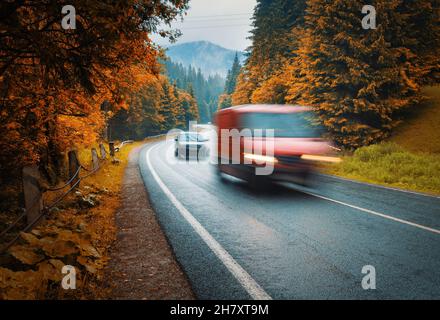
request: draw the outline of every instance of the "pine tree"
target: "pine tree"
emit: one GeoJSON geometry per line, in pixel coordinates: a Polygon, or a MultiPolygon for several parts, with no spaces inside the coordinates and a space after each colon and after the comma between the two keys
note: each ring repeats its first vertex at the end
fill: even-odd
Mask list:
{"type": "Polygon", "coordinates": [[[177,84],[177,80],[174,80],[173,85],[173,89],[174,95],[177,100],[179,99],[179,92],[177,84]]]}
{"type": "Polygon", "coordinates": [[[199,105],[200,115],[200,119],[202,123],[206,123],[211,121],[211,117],[212,117],[210,110],[209,104],[205,101],[204,101],[199,105]]]}
{"type": "Polygon", "coordinates": [[[188,130],[190,121],[198,121],[199,119],[198,105],[194,97],[193,97],[187,92],[179,89],[178,98],[179,96],[178,103],[179,112],[178,119],[178,126],[183,129],[188,130]]]}
{"type": "Polygon", "coordinates": [[[179,125],[182,125],[179,122],[179,117],[180,111],[178,107],[178,101],[176,98],[173,86],[169,84],[168,79],[162,80],[162,85],[163,91],[161,99],[161,109],[160,113],[164,118],[164,124],[166,128],[175,128],[179,125]]]}
{"type": "Polygon", "coordinates": [[[407,39],[404,32],[409,16],[402,13],[402,0],[379,0],[375,2],[376,10],[381,13],[376,30],[363,30],[361,23],[363,16],[361,12],[364,2],[359,0],[309,0],[306,18],[306,28],[300,41],[300,47],[297,51],[298,57],[290,67],[291,81],[288,102],[314,105],[323,123],[340,144],[351,147],[358,147],[376,142],[388,136],[392,128],[398,124],[397,115],[399,111],[420,101],[418,81],[421,75],[417,72],[415,54],[404,45],[407,39]]]}
{"type": "Polygon", "coordinates": [[[232,106],[232,95],[236,89],[238,76],[240,75],[241,65],[238,57],[238,53],[236,53],[234,59],[232,67],[228,71],[227,77],[226,79],[224,93],[219,96],[217,109],[224,109],[232,106]]]}
{"type": "Polygon", "coordinates": [[[236,88],[232,96],[232,105],[240,105],[249,104],[251,101],[251,96],[256,88],[256,81],[253,80],[257,77],[253,75],[252,71],[249,71],[248,67],[246,66],[242,68],[242,69],[237,79],[237,83],[236,88]]]}
{"type": "Polygon", "coordinates": [[[219,96],[218,109],[219,110],[228,108],[232,106],[232,100],[231,95],[225,94],[223,94],[219,96]]]}
{"type": "Polygon", "coordinates": [[[234,59],[233,64],[230,70],[228,70],[228,74],[226,79],[225,88],[224,92],[229,95],[233,93],[235,91],[237,80],[237,78],[240,72],[241,66],[238,56],[236,52],[234,59]]]}
{"type": "Polygon", "coordinates": [[[410,49],[415,55],[417,72],[421,77],[418,82],[424,85],[432,85],[440,83],[440,1],[436,0],[419,0],[415,1],[403,1],[399,7],[399,11],[408,16],[406,27],[402,31],[405,35],[405,41],[404,45],[410,49]]]}
{"type": "Polygon", "coordinates": [[[196,98],[197,104],[199,108],[198,114],[203,122],[207,122],[210,121],[211,115],[217,108],[218,96],[223,92],[224,86],[224,80],[219,75],[206,77],[203,74],[200,69],[196,69],[190,65],[187,69],[181,63],[177,64],[169,60],[164,62],[166,70],[166,73],[170,79],[175,82],[175,88],[190,91],[192,96],[196,98]]]}
{"type": "Polygon", "coordinates": [[[195,95],[193,86],[191,82],[188,83],[187,91],[190,95],[191,97],[195,98],[195,95]]]}
{"type": "Polygon", "coordinates": [[[258,0],[253,17],[253,27],[251,39],[253,43],[251,47],[247,49],[248,53],[248,58],[237,81],[236,89],[232,97],[233,104],[237,104],[267,102],[275,103],[284,102],[284,98],[287,93],[287,89],[285,85],[281,85],[280,78],[282,75],[281,71],[284,65],[293,58],[293,53],[297,47],[298,41],[290,30],[303,26],[304,20],[305,0],[258,0]]]}

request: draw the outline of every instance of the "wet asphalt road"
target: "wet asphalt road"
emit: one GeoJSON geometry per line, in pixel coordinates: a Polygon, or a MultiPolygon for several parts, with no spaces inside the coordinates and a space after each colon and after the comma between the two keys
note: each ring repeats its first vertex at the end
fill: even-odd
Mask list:
{"type": "Polygon", "coordinates": [[[440,299],[440,198],[426,196],[357,183],[317,174],[314,189],[307,189],[290,184],[274,185],[265,191],[253,191],[246,183],[234,178],[219,179],[212,165],[207,162],[174,160],[172,142],[147,145],[141,152],[139,162],[141,172],[159,221],[198,298],[203,299],[246,299],[255,298],[254,292],[263,292],[263,298],[288,299],[440,299]],[[362,289],[362,268],[367,265],[374,266],[376,273],[376,290],[362,289]],[[213,238],[223,251],[216,251],[217,245],[208,245],[213,238]]]}

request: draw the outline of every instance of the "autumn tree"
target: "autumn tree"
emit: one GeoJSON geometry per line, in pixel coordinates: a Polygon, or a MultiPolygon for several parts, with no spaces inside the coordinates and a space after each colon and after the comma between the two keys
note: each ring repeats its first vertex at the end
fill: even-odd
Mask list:
{"type": "Polygon", "coordinates": [[[231,95],[225,93],[219,96],[218,109],[219,110],[231,107],[232,105],[232,99],[231,95]]]}
{"type": "Polygon", "coordinates": [[[387,1],[375,1],[374,5],[379,14],[377,30],[364,30],[361,24],[363,1],[339,0],[335,1],[319,0],[309,0],[306,18],[306,27],[297,52],[298,57],[290,68],[292,76],[287,102],[316,106],[317,113],[338,143],[351,147],[358,147],[376,142],[386,137],[397,124],[399,111],[420,102],[420,81],[424,74],[418,63],[417,55],[411,49],[410,44],[416,39],[410,38],[405,30],[411,18],[406,12],[401,0],[387,1]]]}
{"type": "Polygon", "coordinates": [[[180,111],[177,107],[178,101],[175,95],[174,87],[169,83],[167,79],[162,78],[161,83],[163,91],[160,102],[161,106],[161,114],[164,118],[164,122],[167,127],[174,128],[180,125],[179,121],[179,111],[180,111]]]}
{"type": "Polygon", "coordinates": [[[237,78],[237,82],[235,90],[233,94],[231,95],[232,105],[240,105],[249,104],[251,101],[251,96],[256,88],[258,83],[254,80],[258,77],[255,74],[255,70],[245,65],[241,70],[240,74],[237,78]]]}
{"type": "Polygon", "coordinates": [[[147,136],[161,133],[165,127],[165,118],[160,114],[161,106],[161,98],[163,94],[163,90],[159,77],[151,75],[141,88],[136,92],[131,93],[129,101],[130,101],[129,107],[120,109],[113,114],[109,121],[110,139],[119,139],[123,140],[134,139],[141,139],[147,136]]]}
{"type": "Polygon", "coordinates": [[[286,77],[284,68],[280,71],[275,73],[252,92],[251,98],[251,102],[256,104],[260,103],[279,104],[285,104],[285,98],[289,89],[288,82],[289,77],[286,77]]]}
{"type": "Polygon", "coordinates": [[[298,42],[291,30],[299,27],[303,25],[304,21],[305,0],[276,0],[272,1],[264,0],[259,0],[255,9],[253,20],[253,29],[251,33],[252,46],[247,49],[248,53],[248,57],[239,77],[238,77],[236,89],[232,97],[233,104],[256,103],[271,103],[284,102],[284,97],[287,93],[285,86],[280,85],[280,79],[281,71],[284,65],[293,58],[293,54],[298,42]]]}
{"type": "Polygon", "coordinates": [[[182,124],[184,130],[189,130],[189,123],[192,121],[199,121],[199,111],[198,107],[197,102],[194,96],[187,92],[183,90],[178,90],[178,100],[180,111],[178,122],[182,124]]]}
{"type": "Polygon", "coordinates": [[[164,61],[165,73],[173,82],[174,80],[178,88],[188,92],[192,91],[191,96],[195,97],[199,109],[198,113],[202,122],[206,122],[210,121],[212,113],[216,111],[218,102],[218,96],[223,92],[224,84],[224,79],[219,75],[207,76],[202,73],[200,69],[196,69],[192,66],[186,67],[179,63],[176,63],[168,59],[164,61]]]}
{"type": "Polygon", "coordinates": [[[174,37],[175,33],[159,31],[158,27],[162,22],[168,24],[187,8],[187,0],[153,1],[75,1],[76,15],[76,30],[64,30],[61,26],[61,10],[65,2],[56,0],[36,1],[11,0],[0,2],[0,97],[1,111],[0,174],[3,186],[9,179],[16,179],[22,166],[26,164],[39,164],[41,169],[54,181],[64,151],[78,142],[92,142],[98,138],[105,124],[106,117],[101,111],[101,106],[106,100],[115,108],[127,106],[128,93],[142,83],[143,78],[137,78],[135,70],[153,74],[158,74],[157,49],[148,37],[151,32],[158,32],[166,36],[174,37]]]}
{"type": "Polygon", "coordinates": [[[434,85],[440,83],[440,17],[440,2],[437,0],[420,0],[416,1],[402,1],[398,10],[408,18],[405,20],[406,26],[401,31],[405,36],[405,46],[408,47],[415,56],[416,64],[420,78],[418,82],[424,85],[434,85]]]}

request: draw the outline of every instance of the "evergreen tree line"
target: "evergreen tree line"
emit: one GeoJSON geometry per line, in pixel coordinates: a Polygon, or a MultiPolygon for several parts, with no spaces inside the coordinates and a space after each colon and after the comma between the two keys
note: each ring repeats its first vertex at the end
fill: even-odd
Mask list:
{"type": "Polygon", "coordinates": [[[218,105],[218,109],[224,109],[232,106],[232,94],[234,93],[236,86],[238,77],[242,66],[241,65],[237,54],[236,53],[231,69],[228,70],[225,86],[224,91],[222,95],[220,95],[218,105]]]}
{"type": "Polygon", "coordinates": [[[353,148],[378,142],[389,136],[394,128],[399,124],[405,111],[417,107],[424,98],[421,92],[423,86],[436,84],[440,82],[439,41],[440,33],[439,0],[376,0],[367,2],[358,0],[258,0],[253,16],[252,45],[247,49],[248,58],[238,77],[236,88],[232,96],[232,105],[251,103],[287,103],[313,106],[322,122],[340,145],[353,148]],[[367,4],[374,5],[377,15],[376,29],[365,30],[362,26],[362,7],[367,4]]]}
{"type": "Polygon", "coordinates": [[[199,109],[200,121],[204,123],[210,122],[213,114],[217,109],[218,99],[219,95],[223,92],[225,80],[220,75],[210,76],[206,77],[200,70],[193,67],[192,66],[186,67],[179,63],[168,60],[164,61],[165,69],[165,73],[177,88],[190,92],[196,99],[199,109]]]}
{"type": "Polygon", "coordinates": [[[130,103],[113,115],[109,121],[108,130],[109,139],[117,139],[121,140],[134,139],[142,139],[148,136],[164,133],[171,129],[176,128],[187,130],[190,122],[199,120],[198,105],[193,93],[178,88],[175,84],[171,84],[168,78],[162,74],[156,77],[150,77],[145,85],[136,92],[131,95],[129,99],[130,103]]]}

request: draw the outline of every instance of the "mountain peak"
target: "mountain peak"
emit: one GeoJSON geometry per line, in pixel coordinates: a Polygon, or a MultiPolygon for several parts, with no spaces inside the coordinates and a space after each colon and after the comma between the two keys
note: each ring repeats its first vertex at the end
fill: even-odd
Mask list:
{"type": "Polygon", "coordinates": [[[199,47],[203,46],[210,47],[214,47],[220,49],[220,50],[237,51],[237,50],[230,49],[223,47],[222,46],[207,40],[199,40],[197,41],[193,41],[178,43],[180,44],[171,45],[166,48],[170,49],[169,48],[188,47],[199,47]]]}
{"type": "Polygon", "coordinates": [[[167,48],[167,55],[174,63],[180,63],[185,66],[190,66],[201,69],[202,73],[209,77],[217,74],[225,78],[229,69],[231,68],[235,55],[238,54],[241,61],[245,60],[243,52],[227,49],[217,44],[204,40],[199,41],[188,42],[171,46],[167,48]]]}

